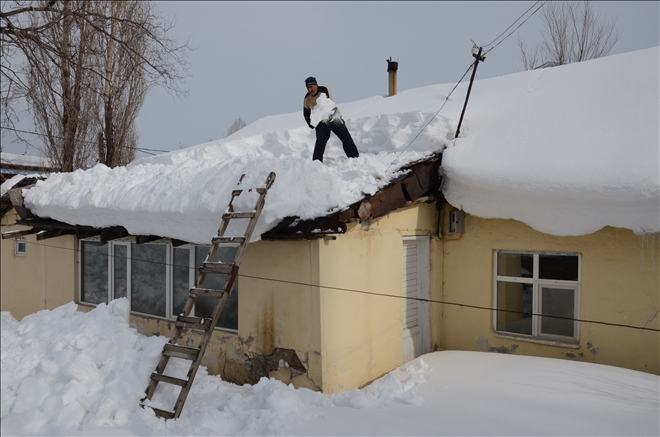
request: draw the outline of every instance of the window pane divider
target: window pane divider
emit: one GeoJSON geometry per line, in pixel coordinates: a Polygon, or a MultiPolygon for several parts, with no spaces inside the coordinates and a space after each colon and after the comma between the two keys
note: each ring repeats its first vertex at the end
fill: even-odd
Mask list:
{"type": "Polygon", "coordinates": [[[536,252],[496,250],[494,254],[493,308],[494,308],[492,320],[495,333],[500,335],[521,337],[540,342],[546,341],[575,342],[579,341],[580,336],[578,319],[581,311],[580,307],[582,258],[578,253],[566,252],[536,252]],[[498,303],[499,283],[532,284],[532,306],[531,335],[498,330],[498,311],[506,311],[506,307],[500,308],[498,303]],[[572,337],[541,332],[543,319],[542,310],[543,304],[541,290],[545,287],[554,287],[573,291],[573,317],[574,328],[572,337]],[[540,279],[540,258],[544,255],[577,257],[577,280],[540,279]],[[498,275],[499,261],[498,254],[519,255],[532,255],[533,259],[532,278],[498,275]]]}

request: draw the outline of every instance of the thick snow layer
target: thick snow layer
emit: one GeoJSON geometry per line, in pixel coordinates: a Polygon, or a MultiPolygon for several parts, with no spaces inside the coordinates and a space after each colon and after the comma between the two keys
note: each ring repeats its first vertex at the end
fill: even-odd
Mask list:
{"type": "Polygon", "coordinates": [[[453,205],[475,215],[486,218],[512,218],[526,223],[540,231],[557,235],[580,235],[594,232],[607,225],[631,229],[640,234],[660,231],[660,107],[658,47],[621,55],[482,81],[475,84],[468,110],[469,116],[464,135],[443,154],[444,190],[446,199],[453,205]]]}
{"type": "MultiPolygon", "coordinates": [[[[363,389],[330,395],[295,388],[264,377],[255,385],[238,386],[209,375],[204,367],[200,368],[180,418],[167,421],[155,417],[151,409],[138,406],[166,339],[158,336],[144,337],[128,325],[128,300],[119,298],[108,305],[102,304],[87,313],[77,312],[73,302],[51,311],[43,310],[17,321],[7,312],[1,313],[1,393],[0,432],[3,436],[18,435],[349,435],[659,435],[659,376],[613,367],[572,361],[479,352],[435,352],[410,362],[363,389]]],[[[153,404],[173,405],[177,393],[158,388],[153,404]]],[[[188,369],[173,358],[166,372],[175,375],[188,369]]]]}
{"type": "Polygon", "coordinates": [[[244,186],[261,185],[271,170],[278,175],[252,240],[288,216],[310,219],[338,211],[385,186],[403,164],[446,150],[443,156],[444,194],[449,203],[479,217],[517,219],[543,232],[558,235],[584,235],[608,225],[627,228],[639,234],[660,232],[659,58],[658,47],[586,62],[475,81],[459,139],[453,140],[468,86],[465,82],[447,99],[453,83],[408,90],[391,97],[378,96],[338,106],[360,152],[360,158],[346,159],[338,139],[331,135],[323,164],[311,161],[316,134],[306,125],[301,112],[265,117],[224,139],[134,162],[126,167],[110,169],[100,165],[86,171],[54,175],[26,192],[26,205],[36,214],[74,224],[102,227],[122,225],[132,233],[166,236],[196,243],[207,243],[215,233],[239,175],[247,173],[244,186]]]}

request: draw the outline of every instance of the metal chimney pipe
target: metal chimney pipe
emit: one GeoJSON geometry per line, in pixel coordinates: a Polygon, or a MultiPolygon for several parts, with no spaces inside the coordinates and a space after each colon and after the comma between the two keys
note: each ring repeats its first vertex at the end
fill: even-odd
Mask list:
{"type": "Polygon", "coordinates": [[[391,56],[390,59],[386,60],[388,64],[388,70],[387,68],[389,79],[389,96],[394,96],[397,92],[397,77],[398,62],[392,61],[391,56]]]}

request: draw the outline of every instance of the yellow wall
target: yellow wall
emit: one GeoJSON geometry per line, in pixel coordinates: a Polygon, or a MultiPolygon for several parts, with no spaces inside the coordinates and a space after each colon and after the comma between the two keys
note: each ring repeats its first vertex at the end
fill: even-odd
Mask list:
{"type": "MultiPolygon", "coordinates": [[[[580,319],[659,329],[660,325],[659,305],[660,297],[659,264],[660,234],[643,237],[634,235],[630,230],[608,227],[590,235],[575,237],[560,237],[544,234],[514,220],[482,219],[466,214],[465,232],[461,237],[444,234],[444,288],[440,293],[444,301],[487,307],[493,306],[493,253],[498,250],[575,252],[582,255],[580,313],[580,319]]],[[[564,345],[543,345],[517,338],[504,338],[494,334],[491,311],[448,305],[433,305],[432,310],[442,321],[440,328],[434,331],[434,343],[441,350],[486,350],[546,357],[572,359],[622,367],[659,374],[660,336],[657,332],[580,322],[579,344],[572,347],[564,345]]],[[[447,209],[443,215],[446,229],[447,209]]]]}
{"type": "Polygon", "coordinates": [[[264,355],[270,355],[275,347],[295,350],[299,358],[308,370],[308,374],[317,386],[321,386],[322,375],[320,358],[321,342],[319,322],[319,288],[306,285],[319,283],[319,264],[318,260],[319,240],[292,240],[290,241],[260,241],[249,245],[239,271],[239,336],[252,352],[264,355]]]}
{"type": "MultiPolygon", "coordinates": [[[[346,234],[336,236],[336,240],[261,241],[249,245],[239,273],[239,333],[216,330],[203,360],[210,373],[226,375],[237,381],[243,379],[247,361],[259,355],[271,355],[275,348],[292,349],[306,368],[311,384],[327,392],[336,392],[362,386],[401,365],[402,300],[403,236],[433,234],[437,228],[435,205],[420,204],[407,207],[364,226],[353,222],[346,234]],[[325,287],[343,288],[387,295],[394,297],[372,296],[325,287]]],[[[70,301],[77,301],[77,251],[54,249],[57,256],[45,257],[49,250],[39,246],[39,259],[32,246],[28,244],[28,258],[13,257],[13,239],[3,242],[3,289],[10,275],[4,275],[5,270],[11,267],[6,258],[25,264],[24,270],[13,270],[12,279],[24,283],[29,296],[12,293],[3,298],[3,311],[6,303],[20,317],[44,308],[51,309],[70,301]],[[53,295],[46,305],[45,288],[53,295]],[[39,275],[29,275],[35,269],[40,269],[39,275]],[[45,287],[46,277],[52,286],[45,287]]],[[[143,334],[171,336],[173,321],[131,314],[131,323],[143,334]]],[[[431,265],[431,291],[441,284],[440,265],[431,265]]],[[[442,256],[440,239],[431,237],[431,259],[442,256]]],[[[73,236],[47,240],[49,245],[58,240],[64,240],[69,250],[76,248],[73,236]]],[[[199,342],[191,333],[186,333],[180,343],[199,342]]],[[[93,306],[79,305],[80,311],[89,311],[93,306]]]]}
{"type": "MultiPolygon", "coordinates": [[[[606,228],[589,236],[557,237],[538,232],[515,220],[480,219],[466,214],[464,235],[447,235],[447,206],[438,218],[434,204],[411,205],[366,224],[350,223],[347,233],[330,240],[261,241],[249,245],[239,273],[239,333],[216,330],[203,361],[211,373],[220,373],[241,381],[248,360],[272,354],[275,348],[293,349],[307,370],[308,383],[330,393],[360,387],[401,365],[403,236],[430,235],[430,299],[490,308],[493,304],[493,253],[498,250],[579,252],[582,256],[580,318],[634,326],[660,327],[659,235],[640,237],[625,229],[606,228]],[[437,236],[438,220],[443,231],[442,240],[437,236]],[[372,296],[350,290],[387,295],[372,296]]],[[[659,374],[659,333],[581,322],[579,343],[573,346],[538,344],[525,339],[499,336],[493,333],[491,311],[437,303],[431,303],[431,341],[433,350],[481,350],[579,360],[612,365],[659,374]]],[[[28,236],[27,257],[14,256],[14,240],[2,240],[2,311],[10,311],[17,319],[41,309],[52,309],[77,298],[78,255],[74,237],[66,236],[37,242],[34,235],[28,236]]],[[[131,321],[143,334],[171,335],[172,321],[132,315],[131,321]]],[[[11,217],[4,217],[2,232],[12,230],[11,217]]],[[[183,343],[193,340],[186,334],[183,343]]]]}
{"type": "MultiPolygon", "coordinates": [[[[26,243],[26,256],[15,256],[15,238],[1,240],[0,276],[0,310],[10,312],[19,321],[25,316],[43,309],[53,309],[75,299],[77,287],[77,249],[74,236],[70,235],[37,241],[35,234],[25,236],[26,243]]],[[[28,228],[15,225],[16,216],[13,210],[2,219],[2,232],[28,228]]]]}
{"type": "MultiPolygon", "coordinates": [[[[323,372],[323,391],[331,393],[362,386],[401,365],[402,313],[402,288],[403,254],[403,237],[413,235],[428,235],[437,230],[435,205],[421,204],[400,209],[396,213],[376,219],[369,225],[352,224],[345,235],[337,236],[336,240],[319,240],[319,283],[327,288],[321,288],[321,325],[323,372]],[[375,296],[347,291],[341,289],[356,290],[387,295],[375,296]]],[[[435,279],[436,272],[432,271],[432,283],[435,279]]]]}

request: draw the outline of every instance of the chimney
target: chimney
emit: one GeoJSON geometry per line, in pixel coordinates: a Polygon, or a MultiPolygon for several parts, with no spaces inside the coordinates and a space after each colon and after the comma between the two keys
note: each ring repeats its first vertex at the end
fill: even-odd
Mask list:
{"type": "Polygon", "coordinates": [[[389,88],[389,96],[396,95],[397,91],[397,78],[396,78],[398,66],[398,62],[392,61],[391,56],[390,59],[386,60],[388,64],[389,88]]]}

